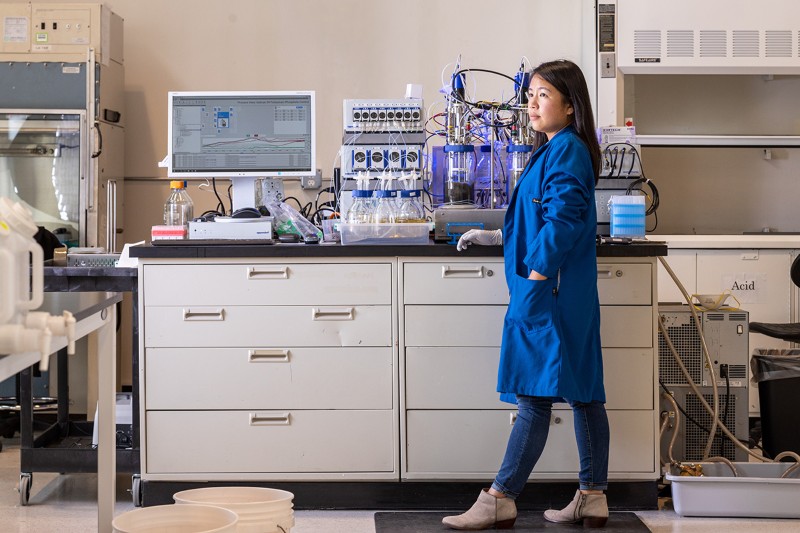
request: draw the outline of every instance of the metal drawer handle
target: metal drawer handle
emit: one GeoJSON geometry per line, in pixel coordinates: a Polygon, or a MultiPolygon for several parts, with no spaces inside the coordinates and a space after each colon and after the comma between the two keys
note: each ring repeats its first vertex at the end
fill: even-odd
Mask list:
{"type": "Polygon", "coordinates": [[[612,271],[612,269],[605,269],[601,270],[598,270],[597,275],[599,279],[610,279],[613,277],[621,277],[625,274],[623,270],[619,269],[612,271]]]}
{"type": "Polygon", "coordinates": [[[249,418],[250,418],[249,422],[251,426],[278,425],[290,425],[290,413],[283,413],[271,415],[260,415],[257,413],[250,413],[249,418]]]}
{"type": "Polygon", "coordinates": [[[442,278],[483,278],[484,276],[484,270],[483,266],[473,267],[454,267],[443,265],[442,268],[442,278]]]}
{"type": "Polygon", "coordinates": [[[184,308],[183,311],[183,321],[220,321],[224,320],[224,310],[223,308],[208,310],[200,310],[202,311],[188,309],[184,308]]]}
{"type": "Polygon", "coordinates": [[[269,268],[263,267],[248,267],[247,272],[247,277],[249,280],[260,279],[288,279],[288,267],[284,266],[284,267],[269,268]]]}
{"type": "Polygon", "coordinates": [[[510,414],[510,425],[514,425],[516,421],[518,413],[517,412],[513,412],[511,413],[510,414]]]}
{"type": "Polygon", "coordinates": [[[250,349],[248,352],[248,362],[289,362],[289,349],[250,349]]]}
{"type": "Polygon", "coordinates": [[[556,415],[553,419],[553,423],[555,424],[559,424],[562,422],[562,418],[557,416],[556,415]]]}
{"type": "Polygon", "coordinates": [[[335,309],[312,308],[312,320],[316,321],[333,320],[354,320],[354,308],[350,307],[351,308],[335,309]]]}

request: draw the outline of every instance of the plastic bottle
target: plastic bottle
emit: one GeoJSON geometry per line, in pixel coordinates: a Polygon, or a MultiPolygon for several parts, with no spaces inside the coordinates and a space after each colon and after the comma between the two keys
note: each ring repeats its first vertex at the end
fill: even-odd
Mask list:
{"type": "Polygon", "coordinates": [[[423,208],[420,200],[421,194],[421,190],[404,190],[400,192],[400,202],[396,219],[398,223],[421,223],[425,222],[425,217],[423,208]]]}
{"type": "Polygon", "coordinates": [[[174,180],[170,182],[171,193],[165,204],[164,211],[164,225],[188,226],[188,224],[193,218],[193,203],[186,190],[184,181],[174,180]]]}
{"type": "Polygon", "coordinates": [[[397,212],[395,206],[395,200],[397,196],[397,190],[377,190],[375,192],[377,199],[374,212],[373,223],[388,223],[392,224],[396,222],[397,212]]]}
{"type": "Polygon", "coordinates": [[[345,222],[349,224],[364,224],[372,222],[373,214],[371,195],[373,191],[356,189],[352,191],[353,202],[345,217],[345,222]]]}

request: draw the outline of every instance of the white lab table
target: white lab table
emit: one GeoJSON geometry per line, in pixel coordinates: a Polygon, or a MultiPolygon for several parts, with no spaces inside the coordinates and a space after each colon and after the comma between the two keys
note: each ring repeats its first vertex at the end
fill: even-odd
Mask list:
{"type": "MultiPolygon", "coordinates": [[[[102,533],[112,531],[111,524],[114,512],[116,483],[116,427],[115,422],[116,384],[116,303],[122,301],[122,294],[114,292],[66,292],[62,293],[45,293],[43,305],[38,309],[58,316],[64,311],[70,311],[76,319],[76,339],[95,333],[97,337],[98,405],[98,447],[97,451],[98,497],[98,531],[102,533]]],[[[39,353],[19,353],[15,354],[0,355],[0,380],[5,379],[38,362],[40,358],[39,353]]],[[[50,349],[52,354],[67,346],[66,337],[54,337],[50,349]]]]}

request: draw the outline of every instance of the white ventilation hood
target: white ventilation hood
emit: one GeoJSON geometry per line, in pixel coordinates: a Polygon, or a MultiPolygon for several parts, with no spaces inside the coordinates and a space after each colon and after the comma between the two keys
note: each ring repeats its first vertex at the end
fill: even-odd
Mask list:
{"type": "Polygon", "coordinates": [[[617,0],[617,67],[625,74],[800,74],[800,2],[793,0],[761,0],[757,2],[736,0],[617,0]]]}

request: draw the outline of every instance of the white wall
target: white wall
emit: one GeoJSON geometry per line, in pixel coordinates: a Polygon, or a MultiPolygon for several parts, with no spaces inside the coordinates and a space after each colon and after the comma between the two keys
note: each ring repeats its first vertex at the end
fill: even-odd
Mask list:
{"type": "MultiPolygon", "coordinates": [[[[318,164],[325,178],[330,177],[341,140],[342,100],[346,98],[390,98],[403,96],[406,83],[422,83],[426,105],[440,102],[441,71],[446,67],[452,72],[453,63],[461,53],[463,66],[496,70],[514,76],[524,55],[533,66],[544,60],[567,58],[586,64],[594,58],[583,50],[593,42],[593,33],[582,27],[582,14],[594,4],[586,0],[509,0],[501,3],[476,0],[371,0],[109,0],[104,3],[124,19],[124,52],[127,124],[125,162],[126,186],[125,239],[131,241],[147,237],[151,225],[159,223],[167,188],[165,170],[156,167],[167,151],[167,92],[171,90],[316,90],[317,94],[318,164]]],[[[486,76],[474,77],[477,87],[474,97],[496,99],[513,90],[509,83],[486,76]]],[[[194,186],[189,190],[200,211],[216,202],[194,186]]],[[[287,193],[295,193],[296,184],[289,183],[287,193]]]]}

